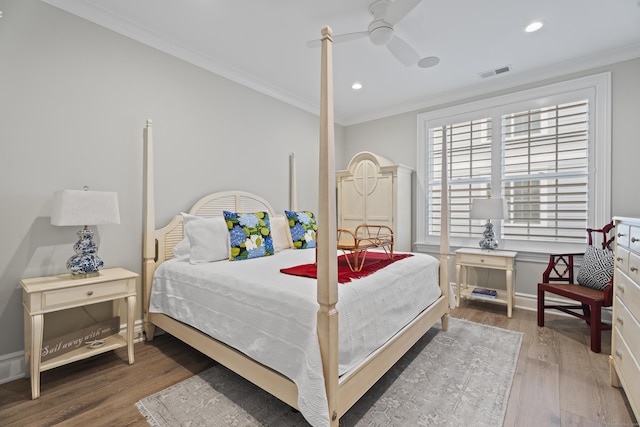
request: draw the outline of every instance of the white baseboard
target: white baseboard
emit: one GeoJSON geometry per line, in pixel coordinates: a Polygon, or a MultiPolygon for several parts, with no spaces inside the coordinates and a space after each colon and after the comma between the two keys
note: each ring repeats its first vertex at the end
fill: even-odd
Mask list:
{"type": "Polygon", "coordinates": [[[12,381],[21,378],[25,377],[25,368],[24,351],[22,351],[0,356],[0,384],[12,381]]]}
{"type": "MultiPolygon", "coordinates": [[[[6,355],[0,355],[0,384],[7,383],[22,378],[26,377],[25,358],[24,350],[6,355]]],[[[134,342],[140,342],[144,340],[143,331],[143,324],[142,320],[136,320],[134,327],[134,342]]],[[[126,324],[121,325],[120,334],[124,336],[127,328],[126,324]]]]}
{"type": "Polygon", "coordinates": [[[515,293],[515,308],[533,311],[537,311],[537,295],[523,294],[515,293]]]}

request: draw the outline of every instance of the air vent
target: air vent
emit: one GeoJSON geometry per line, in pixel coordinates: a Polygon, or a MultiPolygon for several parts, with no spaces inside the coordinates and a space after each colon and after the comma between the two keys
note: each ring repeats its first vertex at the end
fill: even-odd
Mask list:
{"type": "Polygon", "coordinates": [[[491,70],[479,73],[478,75],[482,78],[485,78],[500,74],[502,74],[511,71],[511,67],[510,65],[506,65],[506,66],[501,67],[491,70]]]}

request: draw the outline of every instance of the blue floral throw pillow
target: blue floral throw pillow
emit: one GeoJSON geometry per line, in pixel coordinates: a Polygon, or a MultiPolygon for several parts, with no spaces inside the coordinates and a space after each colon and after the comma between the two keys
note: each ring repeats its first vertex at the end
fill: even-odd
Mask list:
{"type": "Polygon", "coordinates": [[[316,240],[317,224],[313,213],[308,211],[301,211],[297,212],[284,210],[288,221],[294,249],[299,249],[316,248],[316,240]]]}
{"type": "Polygon", "coordinates": [[[263,212],[247,213],[223,211],[224,216],[230,236],[230,261],[250,259],[274,254],[274,249],[273,242],[270,230],[270,222],[268,212],[263,212]]]}

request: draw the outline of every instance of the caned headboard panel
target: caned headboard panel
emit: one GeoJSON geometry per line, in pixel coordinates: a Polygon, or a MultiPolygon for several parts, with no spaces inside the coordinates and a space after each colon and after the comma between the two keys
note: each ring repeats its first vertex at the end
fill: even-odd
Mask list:
{"type": "Polygon", "coordinates": [[[224,210],[228,211],[243,212],[253,212],[266,211],[271,216],[275,215],[275,212],[269,203],[261,197],[251,193],[239,191],[226,191],[212,194],[204,197],[194,204],[189,212],[190,214],[208,217],[222,216],[224,210]]]}
{"type": "Polygon", "coordinates": [[[183,238],[183,224],[182,215],[176,215],[168,225],[160,229],[155,231],[156,253],[155,261],[156,267],[162,263],[174,257],[173,251],[173,247],[179,243],[183,238]]]}

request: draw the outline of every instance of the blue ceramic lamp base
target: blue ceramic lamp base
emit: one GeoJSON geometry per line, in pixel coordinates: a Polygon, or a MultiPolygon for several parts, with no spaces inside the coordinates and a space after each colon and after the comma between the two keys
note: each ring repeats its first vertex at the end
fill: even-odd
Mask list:
{"type": "Polygon", "coordinates": [[[94,276],[99,274],[99,269],[103,267],[104,263],[97,254],[97,249],[98,249],[93,240],[93,232],[85,226],[85,228],[77,232],[78,240],[74,246],[75,255],[69,258],[66,265],[71,274],[75,277],[81,277],[94,276]]]}
{"type": "Polygon", "coordinates": [[[498,246],[498,242],[495,237],[493,230],[493,225],[489,220],[485,225],[485,229],[483,233],[483,239],[479,241],[479,245],[482,249],[491,250],[495,250],[498,246]]]}

